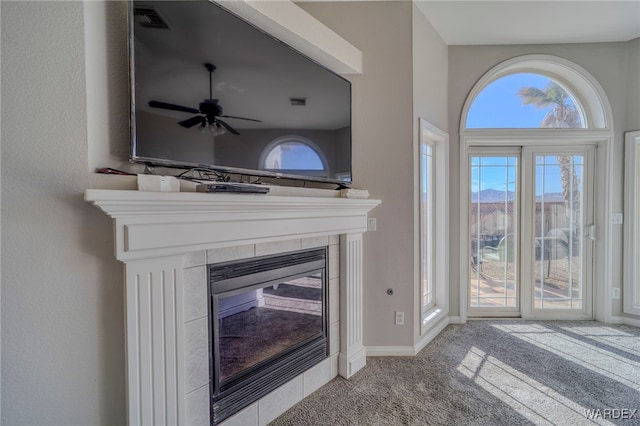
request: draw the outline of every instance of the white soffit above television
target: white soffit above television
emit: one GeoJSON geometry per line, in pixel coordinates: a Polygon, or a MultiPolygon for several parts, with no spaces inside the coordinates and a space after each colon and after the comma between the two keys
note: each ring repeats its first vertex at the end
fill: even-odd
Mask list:
{"type": "Polygon", "coordinates": [[[449,0],[445,1],[415,0],[414,2],[448,45],[546,44],[605,42],[627,41],[640,36],[640,0],[574,1],[561,0],[551,1],[544,0],[528,1],[505,0],[499,1],[467,1],[449,0]]]}
{"type": "Polygon", "coordinates": [[[362,52],[291,1],[287,0],[271,1],[249,0],[224,0],[216,2],[257,27],[288,44],[332,71],[341,74],[362,74],[362,52]]]}

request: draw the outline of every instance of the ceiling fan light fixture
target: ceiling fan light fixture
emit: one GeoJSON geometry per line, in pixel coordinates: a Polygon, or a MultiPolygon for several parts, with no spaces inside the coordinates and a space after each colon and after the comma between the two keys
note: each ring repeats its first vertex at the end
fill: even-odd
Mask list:
{"type": "Polygon", "coordinates": [[[211,123],[209,126],[209,130],[212,135],[213,133],[213,136],[220,136],[226,133],[226,129],[218,124],[216,121],[215,123],[211,123]]]}

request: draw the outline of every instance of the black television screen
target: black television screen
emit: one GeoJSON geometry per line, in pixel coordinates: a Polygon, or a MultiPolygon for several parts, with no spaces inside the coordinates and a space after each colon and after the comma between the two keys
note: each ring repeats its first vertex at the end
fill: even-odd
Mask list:
{"type": "Polygon", "coordinates": [[[341,183],[351,183],[351,83],[345,79],[228,11],[218,4],[204,0],[200,1],[134,1],[131,8],[130,25],[132,162],[188,168],[201,167],[224,172],[341,183]]]}

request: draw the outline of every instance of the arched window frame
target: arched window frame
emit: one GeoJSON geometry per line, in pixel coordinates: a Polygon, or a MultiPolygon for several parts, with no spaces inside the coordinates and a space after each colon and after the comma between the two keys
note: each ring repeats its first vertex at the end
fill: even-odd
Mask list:
{"type": "MultiPolygon", "coordinates": [[[[499,64],[487,72],[475,85],[467,98],[462,111],[460,134],[487,130],[467,128],[466,124],[469,111],[476,98],[488,85],[505,76],[518,73],[530,73],[544,75],[555,81],[571,93],[579,105],[576,105],[581,111],[586,123],[585,128],[575,129],[544,129],[544,131],[557,130],[572,132],[598,129],[610,131],[612,113],[605,92],[595,78],[583,68],[562,58],[546,55],[527,55],[510,59],[499,64]]],[[[503,130],[514,130],[512,129],[491,129],[491,131],[503,130]]],[[[542,129],[517,129],[539,131],[542,129]]]]}
{"type": "MultiPolygon", "coordinates": [[[[469,147],[482,147],[511,146],[516,142],[524,144],[543,144],[551,141],[560,142],[567,146],[597,142],[599,155],[596,166],[598,177],[595,190],[597,202],[596,215],[598,227],[601,231],[593,254],[603,260],[594,267],[594,300],[602,300],[600,304],[594,307],[594,318],[607,323],[616,321],[612,313],[612,247],[610,211],[612,190],[613,150],[612,112],[607,96],[599,82],[585,69],[566,59],[549,55],[524,55],[507,60],[497,65],[484,74],[476,83],[467,97],[462,110],[460,124],[460,229],[465,229],[469,206],[467,198],[469,174],[466,167],[469,147]],[[467,128],[466,123],[471,106],[479,94],[491,83],[505,76],[517,73],[529,73],[545,75],[558,83],[569,91],[580,105],[586,124],[585,128],[552,128],[548,129],[532,128],[467,128]]],[[[466,322],[467,286],[465,280],[460,279],[460,322],[466,322]]],[[[460,277],[468,276],[467,258],[460,255],[460,277]]],[[[460,232],[460,247],[469,247],[468,236],[460,232]]]]}

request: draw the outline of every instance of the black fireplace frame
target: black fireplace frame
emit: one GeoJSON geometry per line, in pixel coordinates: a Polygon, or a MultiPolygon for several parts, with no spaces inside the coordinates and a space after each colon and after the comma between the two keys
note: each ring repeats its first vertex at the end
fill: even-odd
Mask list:
{"type": "Polygon", "coordinates": [[[323,247],[208,265],[209,330],[210,378],[210,424],[216,425],[253,403],[328,357],[329,353],[328,319],[329,307],[329,283],[327,247],[323,247]],[[218,301],[219,297],[232,295],[281,283],[285,281],[307,276],[320,272],[322,277],[322,331],[276,355],[261,362],[242,372],[224,381],[218,380],[220,368],[219,361],[214,354],[219,353],[218,328],[218,301]]]}

